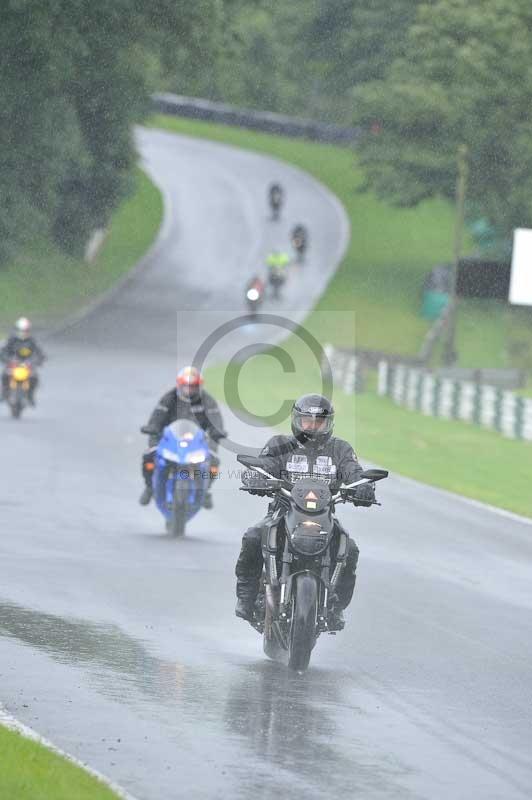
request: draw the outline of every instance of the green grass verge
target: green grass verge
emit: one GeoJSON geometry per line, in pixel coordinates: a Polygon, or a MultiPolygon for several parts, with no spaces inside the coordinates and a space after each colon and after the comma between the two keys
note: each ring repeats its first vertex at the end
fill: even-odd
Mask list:
{"type": "MultiPolygon", "coordinates": [[[[527,516],[532,518],[532,494],[530,490],[530,476],[532,472],[532,444],[504,438],[498,434],[464,423],[428,417],[397,406],[389,399],[369,392],[355,396],[335,390],[333,399],[336,410],[336,434],[352,443],[363,461],[371,461],[389,470],[447,490],[527,516]]],[[[239,397],[235,391],[237,376],[226,371],[226,365],[218,365],[207,370],[208,387],[218,398],[234,408],[240,408],[258,415],[271,416],[285,403],[303,393],[321,390],[321,377],[316,363],[302,344],[291,338],[284,346],[294,360],[297,367],[295,374],[284,373],[276,360],[267,354],[256,356],[248,361],[241,371],[238,382],[239,397]]],[[[287,420],[278,427],[287,432],[287,420]]],[[[385,499],[385,486],[380,493],[385,499]]]]}
{"type": "Polygon", "coordinates": [[[141,170],[137,168],[135,191],[117,210],[113,215],[105,241],[95,261],[90,264],[68,256],[46,237],[34,242],[12,262],[0,268],[0,330],[7,330],[15,318],[24,315],[41,324],[60,319],[89,302],[110,287],[136,264],[154,240],[162,219],[163,205],[160,192],[141,170]]]}
{"type": "Polygon", "coordinates": [[[82,769],[64,759],[41,745],[5,728],[0,725],[0,797],[6,800],[59,800],[116,800],[117,795],[82,769]]]}

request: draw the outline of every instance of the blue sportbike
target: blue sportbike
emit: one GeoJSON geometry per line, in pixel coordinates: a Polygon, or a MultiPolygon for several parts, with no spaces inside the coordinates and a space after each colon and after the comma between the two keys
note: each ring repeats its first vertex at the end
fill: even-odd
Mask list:
{"type": "Polygon", "coordinates": [[[205,496],[210,484],[211,472],[215,468],[205,432],[193,421],[180,419],[165,428],[156,450],[153,480],[154,497],[157,507],[164,516],[168,532],[175,537],[183,536],[187,522],[193,518],[202,507],[205,496]]]}

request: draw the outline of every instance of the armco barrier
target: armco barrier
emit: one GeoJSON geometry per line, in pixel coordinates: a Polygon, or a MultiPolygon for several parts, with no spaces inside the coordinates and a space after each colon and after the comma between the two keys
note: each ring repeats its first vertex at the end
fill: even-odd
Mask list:
{"type": "Polygon", "coordinates": [[[532,399],[521,397],[512,392],[499,387],[468,380],[455,380],[418,368],[402,364],[392,364],[382,359],[379,365],[378,393],[392,398],[395,403],[430,416],[459,420],[479,425],[499,432],[508,437],[532,441],[532,399]]]}
{"type": "Polygon", "coordinates": [[[360,129],[300,119],[275,113],[237,108],[223,103],[165,93],[152,94],[152,100],[155,111],[160,113],[242,127],[266,132],[336,144],[348,144],[356,142],[361,133],[360,129]]]}

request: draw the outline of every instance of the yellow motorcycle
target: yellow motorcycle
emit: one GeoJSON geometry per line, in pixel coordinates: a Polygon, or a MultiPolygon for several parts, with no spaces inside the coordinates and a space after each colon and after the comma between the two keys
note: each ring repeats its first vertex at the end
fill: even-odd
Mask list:
{"type": "Polygon", "coordinates": [[[12,416],[17,419],[21,416],[23,409],[30,404],[30,388],[33,375],[33,368],[31,362],[27,361],[12,361],[7,364],[6,370],[8,382],[7,383],[7,394],[6,401],[10,408],[12,416]]]}

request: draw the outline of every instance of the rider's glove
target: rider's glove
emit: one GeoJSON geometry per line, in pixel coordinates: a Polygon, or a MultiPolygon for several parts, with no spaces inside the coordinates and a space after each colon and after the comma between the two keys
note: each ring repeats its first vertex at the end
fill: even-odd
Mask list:
{"type": "Polygon", "coordinates": [[[253,471],[245,471],[242,476],[242,481],[246,490],[251,494],[262,496],[266,496],[271,490],[266,483],[264,478],[259,474],[253,471]]]}
{"type": "Polygon", "coordinates": [[[362,484],[348,491],[347,495],[347,499],[352,502],[356,506],[369,506],[375,502],[375,491],[374,486],[371,482],[366,484],[362,484]]]}

